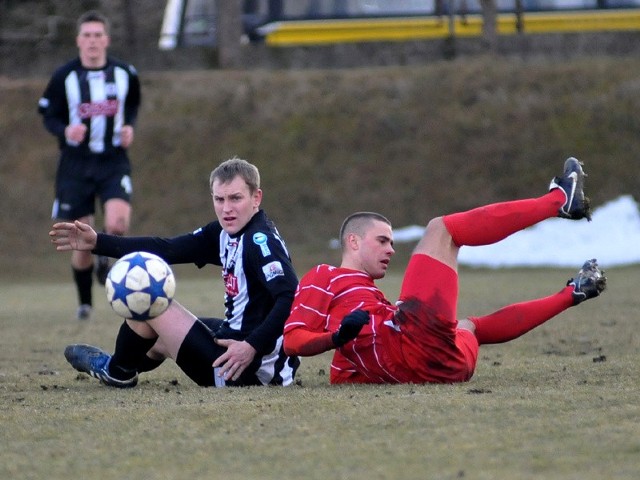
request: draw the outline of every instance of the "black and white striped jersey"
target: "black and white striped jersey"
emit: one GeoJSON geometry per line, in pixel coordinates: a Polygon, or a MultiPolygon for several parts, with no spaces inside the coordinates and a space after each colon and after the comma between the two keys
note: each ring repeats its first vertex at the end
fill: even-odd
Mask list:
{"type": "Polygon", "coordinates": [[[225,320],[216,337],[248,341],[262,357],[262,365],[256,374],[263,384],[287,385],[292,382],[299,360],[285,356],[282,346],[284,323],[289,314],[298,280],[285,245],[274,225],[261,209],[240,232],[232,236],[225,232],[218,221],[214,221],[188,234],[170,238],[150,237],[122,237],[99,234],[95,253],[118,258],[133,251],[147,251],[160,256],[171,264],[195,263],[200,268],[208,264],[220,265],[224,286],[225,320]]]}
{"type": "Polygon", "coordinates": [[[82,66],[80,59],[76,58],[56,70],[52,76],[39,102],[38,111],[44,118],[44,123],[47,130],[58,138],[60,149],[71,148],[84,152],[98,154],[107,153],[121,146],[120,132],[123,125],[134,125],[141,99],[139,79],[135,67],[109,57],[105,66],[99,69],[88,69],[82,66]],[[86,124],[88,133],[80,145],[65,140],[64,132],[66,125],[86,124]]]}

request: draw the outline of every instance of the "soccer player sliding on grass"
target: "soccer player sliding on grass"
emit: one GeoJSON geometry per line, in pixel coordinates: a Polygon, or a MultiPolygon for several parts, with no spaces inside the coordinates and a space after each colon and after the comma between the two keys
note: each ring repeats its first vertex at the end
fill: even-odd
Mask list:
{"type": "Polygon", "coordinates": [[[605,289],[606,280],[595,259],[586,261],[577,275],[559,292],[547,297],[507,306],[491,314],[458,320],[456,315],[458,290],[457,258],[460,247],[493,244],[514,233],[551,217],[590,220],[590,206],[583,190],[585,174],[579,161],[573,157],[566,160],[562,176],[553,178],[547,193],[541,197],[494,204],[432,219],[414,250],[405,273],[398,301],[394,306],[375,285],[376,280],[384,277],[394,250],[391,224],[385,217],[373,212],[359,212],[347,217],[341,228],[342,261],[340,267],[317,265],[301,279],[284,332],[284,348],[288,355],[312,356],[335,348],[330,375],[330,383],[447,383],[467,381],[472,377],[477,362],[479,345],[504,342],[517,338],[572,306],[599,295],[605,289]]]}

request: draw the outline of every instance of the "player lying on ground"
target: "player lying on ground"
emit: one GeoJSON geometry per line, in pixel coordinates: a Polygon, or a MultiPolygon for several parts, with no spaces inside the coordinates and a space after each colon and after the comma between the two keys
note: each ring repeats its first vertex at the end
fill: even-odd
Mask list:
{"type": "Polygon", "coordinates": [[[285,352],[289,355],[309,356],[335,349],[330,376],[331,383],[446,383],[466,381],[473,377],[480,345],[505,342],[516,338],[543,323],[568,308],[600,294],[607,285],[595,259],[586,261],[578,274],[559,292],[547,297],[508,306],[489,315],[456,320],[458,288],[457,259],[460,247],[493,244],[516,232],[555,216],[576,220],[590,217],[590,207],[583,191],[584,173],[578,160],[570,158],[565,162],[563,175],[552,180],[548,193],[538,198],[500,203],[432,219],[410,258],[396,306],[389,302],[374,282],[384,276],[394,251],[391,225],[385,217],[371,212],[356,213],[347,218],[341,228],[342,261],[340,267],[319,265],[305,275],[298,286],[291,313],[285,324],[284,341],[285,352]]]}
{"type": "Polygon", "coordinates": [[[273,224],[259,207],[262,199],[258,169],[246,161],[235,158],[222,163],[211,173],[210,186],[214,209],[218,220],[188,234],[172,238],[144,237],[121,237],[96,233],[89,225],[79,222],[54,224],[50,234],[53,243],[59,251],[82,250],[117,258],[135,251],[144,251],[156,254],[169,263],[194,263],[199,267],[209,264],[221,265],[225,291],[225,319],[198,319],[175,300],[163,314],[146,321],[125,320],[119,331],[113,357],[96,347],[81,344],[68,346],[64,355],[74,368],[98,378],[106,385],[127,388],[137,385],[138,373],[154,369],[166,358],[172,358],[193,381],[203,386],[214,386],[213,367],[220,367],[219,374],[231,385],[290,385],[300,361],[296,357],[288,358],[282,350],[282,334],[284,322],[289,312],[297,283],[297,278],[284,243],[273,224]]]}

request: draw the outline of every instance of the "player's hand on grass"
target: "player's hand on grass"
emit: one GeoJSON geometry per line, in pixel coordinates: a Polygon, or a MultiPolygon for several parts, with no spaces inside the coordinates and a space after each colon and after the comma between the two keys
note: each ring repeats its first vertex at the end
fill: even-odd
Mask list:
{"type": "Polygon", "coordinates": [[[52,243],[56,246],[56,250],[60,251],[81,250],[94,250],[97,240],[97,234],[90,225],[77,221],[74,222],[63,222],[55,223],[49,233],[52,243]]]}
{"type": "Polygon", "coordinates": [[[219,345],[227,348],[227,351],[215,360],[212,365],[214,367],[221,367],[219,374],[223,376],[226,380],[237,380],[243,372],[251,363],[255,357],[256,351],[247,341],[239,341],[228,339],[220,339],[216,338],[215,342],[219,345]]]}
{"type": "Polygon", "coordinates": [[[370,316],[368,312],[363,310],[355,310],[355,311],[345,316],[342,321],[339,328],[332,336],[333,343],[336,347],[340,347],[357,337],[364,325],[369,323],[370,316]]]}

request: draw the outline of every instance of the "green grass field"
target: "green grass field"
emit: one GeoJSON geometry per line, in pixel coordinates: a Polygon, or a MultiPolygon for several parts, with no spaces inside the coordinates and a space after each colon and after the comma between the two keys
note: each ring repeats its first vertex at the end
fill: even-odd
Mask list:
{"type": "MultiPolygon", "coordinates": [[[[0,78],[0,193],[0,446],[0,480],[9,479],[320,479],[640,479],[639,298],[637,289],[640,266],[607,270],[610,287],[603,297],[571,310],[511,344],[484,347],[472,382],[456,385],[328,387],[328,356],[305,359],[298,376],[300,385],[286,389],[203,389],[195,386],[170,362],[145,376],[133,391],[113,391],[70,369],[62,355],[66,344],[89,342],[111,351],[119,324],[97,288],[96,317],[83,325],[73,319],[75,299],[67,257],[54,254],[48,236],[57,151],[54,140],[43,128],[35,107],[49,77],[28,79],[0,78]]],[[[501,59],[492,57],[435,62],[422,66],[340,70],[141,72],[144,100],[132,154],[136,192],[131,235],[173,235],[188,232],[214,218],[207,189],[210,169],[235,154],[256,163],[262,170],[266,209],[286,238],[300,275],[316,261],[333,260],[326,246],[345,216],[355,210],[381,211],[398,227],[425,222],[434,216],[492,202],[540,195],[569,154],[584,160],[589,174],[587,189],[595,207],[626,193],[640,199],[640,176],[634,175],[640,155],[640,59],[630,56],[548,60],[536,57],[501,59]]],[[[556,292],[575,271],[561,270],[463,270],[459,315],[489,313],[505,304],[556,292]]],[[[221,315],[222,305],[218,272],[194,273],[178,268],[178,299],[197,314],[221,315]]],[[[399,276],[390,274],[383,287],[393,299],[399,288],[399,276]]]]}
{"type": "MultiPolygon", "coordinates": [[[[466,384],[329,387],[327,355],[304,360],[295,388],[204,389],[196,386],[170,361],[142,377],[138,387],[128,392],[110,389],[68,367],[62,353],[68,343],[88,341],[111,351],[119,323],[96,286],[97,309],[91,322],[80,323],[73,319],[74,293],[70,281],[16,283],[0,279],[0,425],[0,478],[32,479],[73,478],[127,479],[434,479],[637,479],[640,472],[640,403],[637,314],[640,301],[636,289],[640,267],[608,269],[609,289],[602,297],[573,308],[534,331],[508,344],[482,347],[476,375],[466,384]]],[[[501,270],[462,270],[459,315],[487,313],[509,303],[559,291],[573,272],[565,269],[501,270]]],[[[197,314],[220,314],[222,293],[216,281],[178,276],[177,298],[197,314]]],[[[381,284],[391,299],[396,297],[401,277],[393,273],[381,284]]]]}

